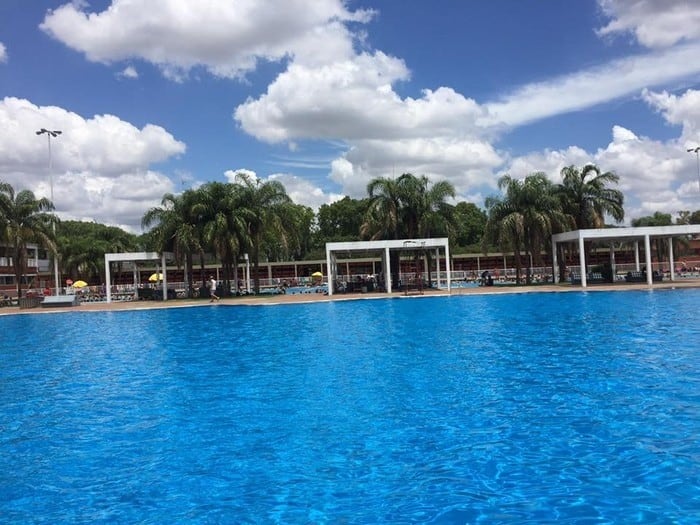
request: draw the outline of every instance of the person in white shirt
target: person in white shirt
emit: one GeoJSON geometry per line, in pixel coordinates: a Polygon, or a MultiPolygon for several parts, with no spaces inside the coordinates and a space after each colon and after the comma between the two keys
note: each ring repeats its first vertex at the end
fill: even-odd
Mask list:
{"type": "Polygon", "coordinates": [[[210,292],[210,302],[218,301],[221,299],[216,295],[217,287],[217,283],[216,279],[212,276],[211,275],[209,284],[210,292]]]}

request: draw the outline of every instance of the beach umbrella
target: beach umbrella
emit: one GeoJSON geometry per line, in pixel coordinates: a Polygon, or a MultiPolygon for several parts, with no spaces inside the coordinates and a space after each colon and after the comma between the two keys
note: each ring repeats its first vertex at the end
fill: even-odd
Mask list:
{"type": "Polygon", "coordinates": [[[88,286],[88,283],[82,280],[78,280],[78,281],[73,282],[73,287],[76,288],[83,288],[88,286]]]}
{"type": "Polygon", "coordinates": [[[317,278],[322,278],[323,276],[323,274],[319,271],[312,273],[311,276],[317,278]]]}
{"type": "Polygon", "coordinates": [[[163,274],[161,273],[153,273],[149,278],[148,280],[151,282],[162,281],[163,279],[163,274]]]}

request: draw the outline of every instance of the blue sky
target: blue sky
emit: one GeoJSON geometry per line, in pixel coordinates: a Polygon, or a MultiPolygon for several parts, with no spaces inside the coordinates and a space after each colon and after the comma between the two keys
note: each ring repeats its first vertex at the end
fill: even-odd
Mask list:
{"type": "Polygon", "coordinates": [[[165,194],[213,181],[228,181],[240,170],[281,181],[295,202],[316,208],[346,195],[360,198],[371,178],[408,172],[454,183],[460,199],[483,205],[484,198],[497,193],[496,180],[506,172],[518,178],[542,170],[556,183],[562,166],[592,162],[619,175],[628,217],[700,209],[700,189],[695,157],[685,150],[700,144],[700,11],[688,1],[582,0],[576,2],[499,0],[485,2],[365,0],[201,0],[145,0],[53,1],[1,0],[0,5],[0,179],[48,197],[52,178],[57,211],[65,219],[94,220],[140,232],[140,217],[165,194]],[[34,135],[40,127],[64,131],[52,143],[50,179],[46,136],[34,135]]]}

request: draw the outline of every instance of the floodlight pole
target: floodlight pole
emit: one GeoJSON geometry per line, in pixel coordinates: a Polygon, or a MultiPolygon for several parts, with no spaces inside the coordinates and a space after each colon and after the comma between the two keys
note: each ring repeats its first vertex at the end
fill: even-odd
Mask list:
{"type": "Polygon", "coordinates": [[[698,179],[699,189],[700,191],[700,146],[697,147],[688,149],[687,148],[687,152],[691,153],[695,153],[696,157],[697,167],[698,179]]]}
{"type": "MultiPolygon", "coordinates": [[[[62,133],[62,131],[56,130],[49,130],[42,128],[35,133],[38,135],[46,134],[48,142],[48,165],[50,185],[50,198],[55,210],[53,184],[52,162],[51,143],[51,137],[55,138],[62,133]]],[[[54,257],[54,274],[56,291],[56,295],[60,295],[59,269],[58,266],[58,250],[57,248],[54,257]]],[[[53,225],[54,240],[56,241],[56,225],[54,220],[53,225]]]]}

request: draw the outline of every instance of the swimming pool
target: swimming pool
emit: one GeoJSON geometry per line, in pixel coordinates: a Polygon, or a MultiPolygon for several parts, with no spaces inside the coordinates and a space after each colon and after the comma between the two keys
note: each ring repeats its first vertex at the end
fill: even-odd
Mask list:
{"type": "Polygon", "coordinates": [[[0,408],[0,523],[176,523],[539,523],[557,520],[566,523],[696,523],[700,514],[700,396],[700,290],[676,290],[401,298],[261,307],[213,306],[159,310],[1,317],[0,408]]]}

